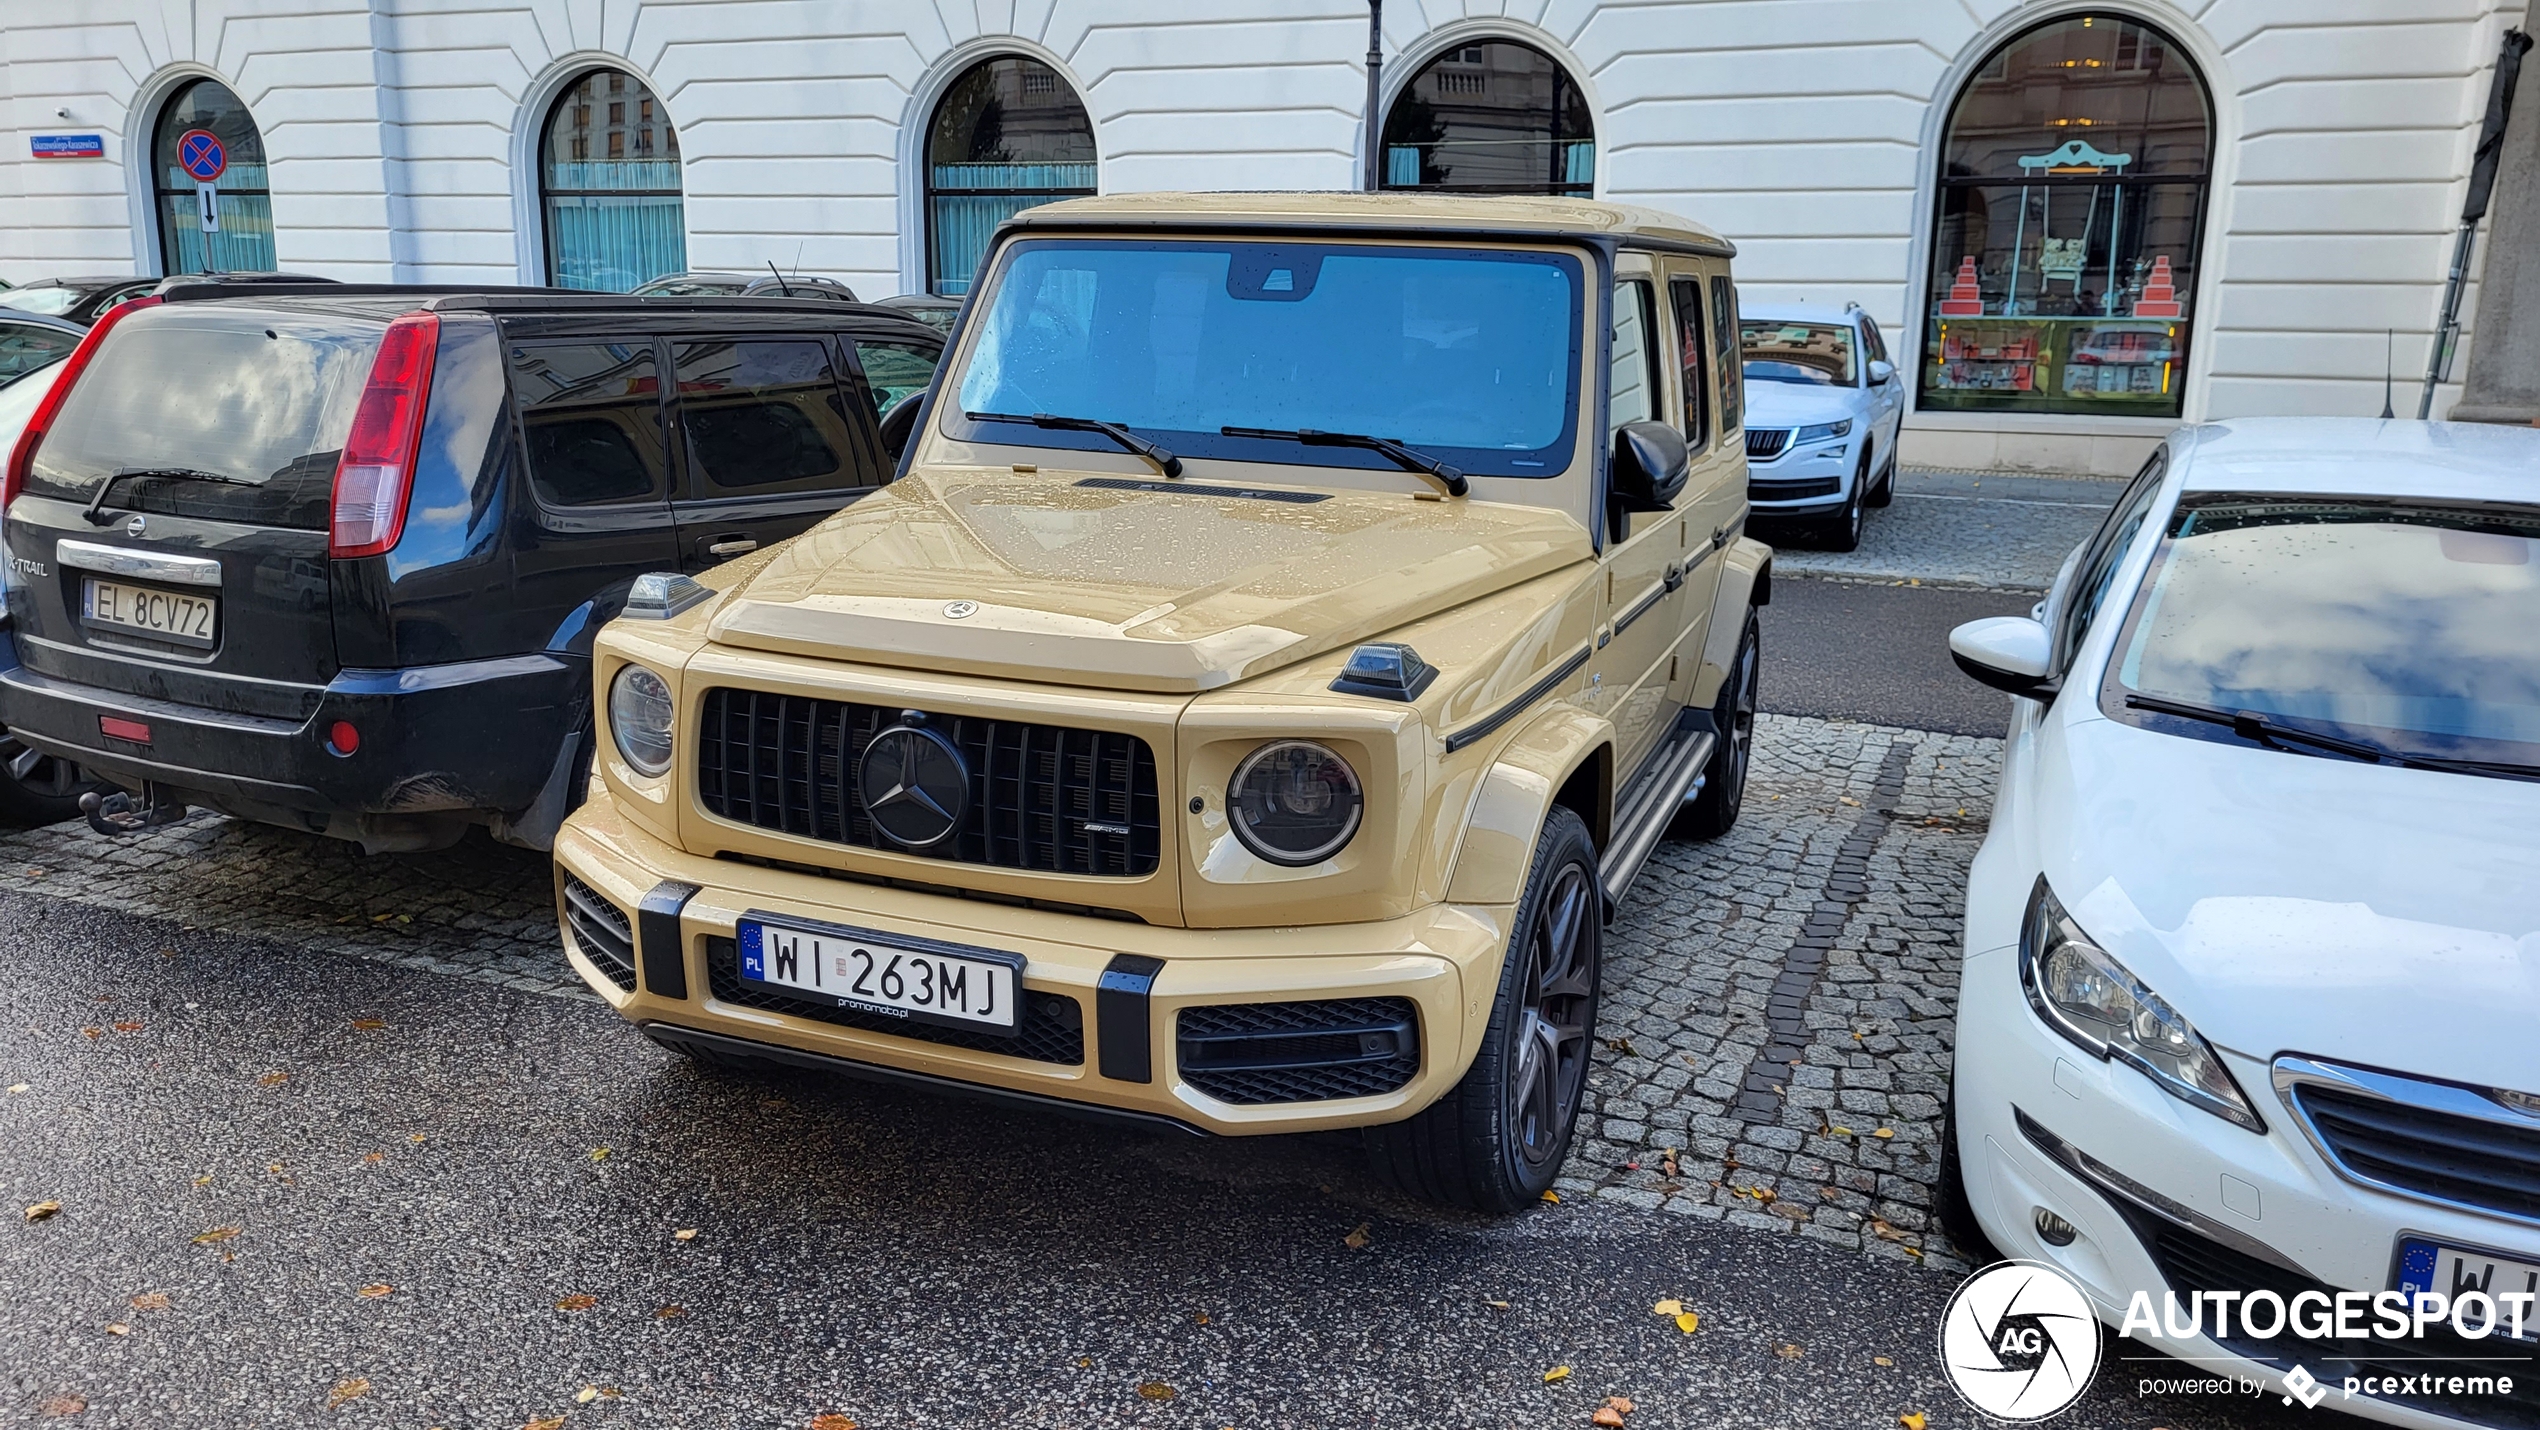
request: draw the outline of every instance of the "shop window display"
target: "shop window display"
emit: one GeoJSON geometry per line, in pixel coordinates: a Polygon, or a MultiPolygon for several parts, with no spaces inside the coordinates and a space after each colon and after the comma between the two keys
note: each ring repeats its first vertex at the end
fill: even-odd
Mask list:
{"type": "Polygon", "coordinates": [[[2110,16],[2080,16],[2043,24],[2009,42],[1986,62],[1959,96],[1950,117],[1938,193],[1919,403],[1924,410],[2021,411],[2176,417],[2194,317],[2189,305],[2207,199],[2212,111],[2201,78],[2173,41],[2152,27],[2110,16]]]}

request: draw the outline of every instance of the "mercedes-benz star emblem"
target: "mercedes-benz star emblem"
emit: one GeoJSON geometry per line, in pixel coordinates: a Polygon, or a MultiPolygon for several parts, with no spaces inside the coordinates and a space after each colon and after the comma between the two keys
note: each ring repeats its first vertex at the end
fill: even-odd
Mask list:
{"type": "Polygon", "coordinates": [[[970,771],[957,746],[939,732],[905,723],[883,730],[865,747],[858,771],[858,788],[870,819],[893,842],[912,849],[925,849],[943,841],[959,829],[970,798],[970,771]]]}
{"type": "Polygon", "coordinates": [[[957,600],[946,604],[943,613],[946,618],[957,620],[966,618],[976,613],[978,606],[976,602],[968,600],[957,600]]]}

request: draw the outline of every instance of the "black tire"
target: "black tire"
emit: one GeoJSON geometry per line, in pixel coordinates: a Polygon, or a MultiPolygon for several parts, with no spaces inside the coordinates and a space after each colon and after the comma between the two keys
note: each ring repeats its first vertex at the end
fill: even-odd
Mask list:
{"type": "Polygon", "coordinates": [[[1739,645],[1712,716],[1718,741],[1707,765],[1702,790],[1677,816],[1671,833],[1682,839],[1711,840],[1727,833],[1738,821],[1749,770],[1760,677],[1760,621],[1753,607],[1746,608],[1739,645]]]}
{"type": "Polygon", "coordinates": [[[1946,1234],[1964,1259],[1979,1267],[2002,1259],[1978,1223],[1964,1183],[1963,1163],[1959,1149],[1953,1074],[1944,1102],[1939,1164],[1934,1193],[1934,1216],[1942,1231],[1946,1234]]]}
{"type": "Polygon", "coordinates": [[[1888,456],[1875,485],[1867,499],[1867,505],[1872,508],[1888,508],[1894,500],[1897,462],[1892,450],[1888,456]]]}
{"type": "Polygon", "coordinates": [[[79,795],[97,786],[77,765],[34,751],[6,732],[0,729],[0,826],[30,828],[53,824],[80,817],[79,795]]]}
{"type": "Polygon", "coordinates": [[[1556,807],[1546,820],[1526,882],[1485,1036],[1471,1065],[1454,1089],[1405,1122],[1367,1129],[1366,1143],[1376,1172],[1404,1191],[1430,1201],[1505,1214],[1538,1202],[1559,1173],[1574,1136],[1591,1063],[1601,972],[1602,900],[1594,845],[1582,820],[1566,807],[1556,807]]]}
{"type": "Polygon", "coordinates": [[[1832,552],[1851,552],[1857,549],[1862,538],[1869,476],[1868,453],[1865,448],[1851,484],[1849,496],[1841,512],[1817,525],[1816,544],[1832,552]]]}

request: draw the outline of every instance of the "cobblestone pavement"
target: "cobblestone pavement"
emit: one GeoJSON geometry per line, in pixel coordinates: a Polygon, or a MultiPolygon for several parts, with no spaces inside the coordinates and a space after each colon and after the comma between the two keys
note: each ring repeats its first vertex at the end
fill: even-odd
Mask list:
{"type": "MultiPolygon", "coordinates": [[[[1926,1224],[1955,988],[1959,890],[1988,815],[1999,741],[1767,714],[1760,719],[1747,803],[1739,828],[1715,844],[1662,844],[1608,935],[1608,975],[1588,1121],[1562,1190],[1628,1206],[1809,1238],[1875,1254],[1956,1263],[1926,1224]]],[[[553,996],[587,997],[559,951],[544,858],[479,840],[431,855],[365,857],[349,845],[206,814],[135,838],[111,841],[75,823],[0,837],[0,875],[32,893],[553,996]]]]}
{"type": "Polygon", "coordinates": [[[2070,550],[2091,532],[2124,483],[2107,479],[1953,472],[1910,468],[1899,472],[1897,498],[1890,507],[1869,512],[1861,547],[1850,554],[1811,550],[1789,534],[1759,526],[1758,536],[1776,544],[1775,569],[1796,574],[1993,589],[2044,591],[2070,550]]]}

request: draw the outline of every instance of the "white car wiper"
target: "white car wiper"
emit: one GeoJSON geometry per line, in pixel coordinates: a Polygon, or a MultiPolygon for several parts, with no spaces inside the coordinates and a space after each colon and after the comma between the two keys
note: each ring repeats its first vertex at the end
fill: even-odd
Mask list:
{"type": "Polygon", "coordinates": [[[1226,426],[1220,428],[1221,435],[1244,438],[1294,441],[1307,446],[1339,446],[1375,451],[1427,480],[1445,496],[1465,497],[1470,486],[1460,469],[1391,439],[1365,434],[1328,432],[1315,429],[1274,429],[1226,426]]]}
{"type": "Polygon", "coordinates": [[[965,412],[965,417],[973,421],[1031,424],[1044,429],[1094,432],[1108,437],[1126,450],[1154,464],[1165,478],[1178,478],[1182,473],[1182,464],[1176,455],[1161,445],[1140,437],[1124,426],[1098,419],[1038,413],[1028,415],[976,412],[965,412]]]}

